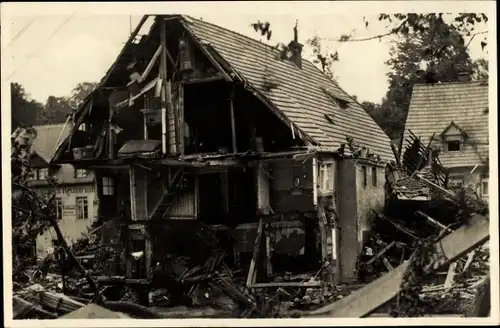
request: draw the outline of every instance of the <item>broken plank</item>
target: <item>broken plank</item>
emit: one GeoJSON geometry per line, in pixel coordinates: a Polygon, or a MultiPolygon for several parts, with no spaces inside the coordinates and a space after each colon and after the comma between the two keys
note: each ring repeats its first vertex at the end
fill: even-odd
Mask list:
{"type": "Polygon", "coordinates": [[[263,230],[263,220],[262,217],[259,221],[259,223],[255,240],[254,244],[252,257],[248,273],[246,285],[248,286],[253,283],[255,282],[256,276],[256,264],[258,260],[260,246],[261,242],[261,238],[263,230]]]}
{"type": "Polygon", "coordinates": [[[386,252],[396,244],[395,240],[394,242],[393,240],[391,243],[387,245],[381,250],[376,254],[369,260],[366,263],[366,265],[368,265],[372,263],[379,258],[386,252]]]}
{"type": "Polygon", "coordinates": [[[467,261],[466,262],[463,268],[462,272],[464,272],[468,269],[472,262],[475,255],[475,251],[471,251],[468,255],[467,261]]]}
{"type": "MultiPolygon", "coordinates": [[[[365,317],[395,297],[399,293],[404,274],[410,262],[406,261],[393,270],[357,291],[334,303],[325,306],[314,311],[310,312],[310,316],[349,317],[365,317]]],[[[488,219],[480,215],[475,215],[471,220],[469,224],[463,226],[446,236],[435,244],[433,252],[438,256],[439,253],[441,261],[436,261],[428,265],[428,274],[458,258],[485,242],[489,239],[489,223],[488,219]]]]}
{"type": "Polygon", "coordinates": [[[258,283],[254,283],[247,286],[250,288],[263,288],[282,287],[301,287],[306,288],[321,287],[321,282],[317,281],[313,282],[280,282],[258,283]]]}
{"type": "Polygon", "coordinates": [[[450,232],[454,231],[453,230],[447,227],[438,221],[432,218],[426,214],[420,211],[417,211],[414,213],[426,219],[434,225],[443,230],[446,229],[446,231],[450,232]]]}
{"type": "Polygon", "coordinates": [[[454,262],[449,265],[448,271],[444,285],[444,287],[445,291],[449,291],[453,285],[455,274],[456,272],[457,262],[454,262]]]}
{"type": "Polygon", "coordinates": [[[382,257],[382,261],[388,271],[389,271],[393,270],[393,267],[392,266],[386,257],[382,257]]]}
{"type": "Polygon", "coordinates": [[[146,79],[153,67],[156,63],[162,51],[162,46],[160,45],[154,54],[148,65],[141,76],[141,77],[140,81],[144,81],[146,79]]]}

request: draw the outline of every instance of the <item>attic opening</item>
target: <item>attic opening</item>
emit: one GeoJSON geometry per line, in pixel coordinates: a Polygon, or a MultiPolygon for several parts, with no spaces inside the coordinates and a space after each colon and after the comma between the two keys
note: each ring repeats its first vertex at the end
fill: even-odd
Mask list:
{"type": "Polygon", "coordinates": [[[349,99],[339,92],[330,88],[320,87],[320,88],[329,98],[332,103],[338,107],[342,109],[346,110],[349,108],[350,100],[351,99],[349,99]]]}

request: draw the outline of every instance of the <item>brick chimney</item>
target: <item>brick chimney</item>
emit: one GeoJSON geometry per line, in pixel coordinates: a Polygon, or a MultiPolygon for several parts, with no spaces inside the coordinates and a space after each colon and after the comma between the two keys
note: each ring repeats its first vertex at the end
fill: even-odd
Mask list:
{"type": "Polygon", "coordinates": [[[458,73],[458,78],[460,82],[470,82],[471,80],[470,74],[469,73],[464,71],[465,72],[462,72],[458,73]]]}
{"type": "Polygon", "coordinates": [[[302,68],[302,53],[303,45],[298,42],[298,21],[296,21],[296,24],[294,28],[294,40],[289,43],[288,48],[291,54],[290,60],[294,62],[299,68],[302,68]]]}

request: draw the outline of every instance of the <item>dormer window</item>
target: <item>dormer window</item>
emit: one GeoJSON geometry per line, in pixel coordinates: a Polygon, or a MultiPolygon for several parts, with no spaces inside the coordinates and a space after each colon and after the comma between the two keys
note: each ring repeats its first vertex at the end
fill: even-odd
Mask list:
{"type": "Polygon", "coordinates": [[[445,146],[446,151],[451,152],[457,152],[462,150],[465,141],[467,137],[466,132],[462,129],[455,123],[451,122],[441,134],[441,137],[445,146]]]}
{"type": "Polygon", "coordinates": [[[461,144],[459,140],[455,140],[451,141],[447,141],[447,151],[451,152],[460,151],[461,149],[461,144]]]}

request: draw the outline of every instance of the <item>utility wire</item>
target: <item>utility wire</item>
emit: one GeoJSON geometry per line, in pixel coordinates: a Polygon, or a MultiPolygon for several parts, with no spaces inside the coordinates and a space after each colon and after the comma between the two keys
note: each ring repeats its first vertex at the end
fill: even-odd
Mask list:
{"type": "MultiPolygon", "coordinates": [[[[54,31],[44,43],[46,45],[70,20],[74,17],[75,13],[74,13],[70,16],[58,27],[54,31]]],[[[16,72],[24,66],[33,58],[36,53],[36,49],[34,52],[30,54],[24,63],[16,68],[8,77],[7,80],[9,80],[14,76],[16,72]]],[[[39,49],[38,47],[37,50],[39,49]]]]}

